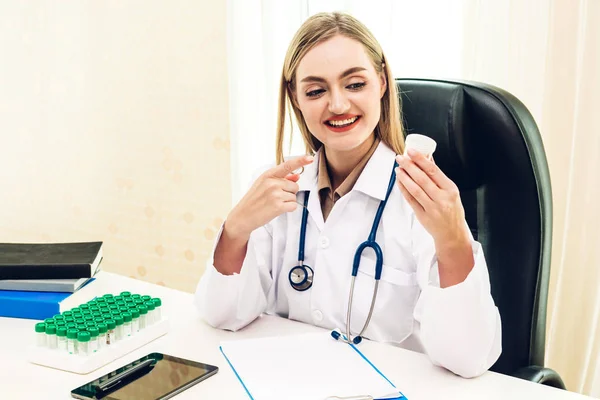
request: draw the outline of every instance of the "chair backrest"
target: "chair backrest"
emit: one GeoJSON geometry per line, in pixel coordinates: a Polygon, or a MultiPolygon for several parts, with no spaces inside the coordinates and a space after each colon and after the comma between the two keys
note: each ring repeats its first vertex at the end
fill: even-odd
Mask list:
{"type": "Polygon", "coordinates": [[[474,82],[415,79],[397,79],[406,133],[419,133],[432,137],[438,143],[434,156],[437,164],[459,186],[467,220],[474,237],[482,244],[489,270],[492,294],[502,319],[503,352],[491,370],[503,373],[514,373],[518,368],[530,365],[544,366],[544,353],[547,295],[550,270],[552,219],[551,185],[545,153],[537,125],[526,107],[513,95],[496,87],[474,82]]]}

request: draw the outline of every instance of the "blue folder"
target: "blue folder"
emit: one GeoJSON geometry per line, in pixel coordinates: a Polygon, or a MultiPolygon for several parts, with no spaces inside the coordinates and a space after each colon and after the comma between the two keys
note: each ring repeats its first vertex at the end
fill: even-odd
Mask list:
{"type": "MultiPolygon", "coordinates": [[[[0,290],[0,317],[6,317],[30,319],[41,320],[52,317],[66,310],[61,310],[61,303],[73,293],[63,292],[46,292],[24,291],[0,290]]],[[[91,278],[83,287],[87,285],[95,279],[91,278]]]]}
{"type": "Polygon", "coordinates": [[[60,303],[72,294],[63,292],[42,292],[20,291],[14,291],[0,290],[0,316],[7,317],[31,319],[42,320],[53,316],[60,313],[60,303]]]}

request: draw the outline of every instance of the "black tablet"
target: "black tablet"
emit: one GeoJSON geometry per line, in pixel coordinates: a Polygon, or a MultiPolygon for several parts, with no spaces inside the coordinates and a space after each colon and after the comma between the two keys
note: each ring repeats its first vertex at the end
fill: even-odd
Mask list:
{"type": "Polygon", "coordinates": [[[161,400],[170,398],[218,372],[218,367],[159,353],[152,353],[82,386],[75,389],[71,392],[72,398],[88,400],[126,400],[130,399],[143,400],[161,400]]]}

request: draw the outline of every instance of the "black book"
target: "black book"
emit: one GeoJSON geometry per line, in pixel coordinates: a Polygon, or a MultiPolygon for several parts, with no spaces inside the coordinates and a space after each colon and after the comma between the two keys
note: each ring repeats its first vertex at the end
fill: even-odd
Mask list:
{"type": "Polygon", "coordinates": [[[90,278],[95,274],[102,259],[102,242],[81,242],[79,243],[49,243],[45,244],[31,243],[0,243],[0,279],[67,279],[90,278]]]}

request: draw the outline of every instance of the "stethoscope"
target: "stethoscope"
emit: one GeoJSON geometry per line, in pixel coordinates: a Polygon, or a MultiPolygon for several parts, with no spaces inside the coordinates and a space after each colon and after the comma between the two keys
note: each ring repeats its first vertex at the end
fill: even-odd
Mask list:
{"type": "MultiPolygon", "coordinates": [[[[362,337],[368,326],[373,312],[378,290],[379,281],[382,273],[383,261],[383,254],[381,248],[376,241],[376,235],[381,217],[394,185],[396,176],[395,169],[398,165],[395,161],[386,194],[385,199],[381,201],[377,210],[368,239],[359,245],[355,253],[353,263],[351,284],[348,303],[348,308],[346,320],[346,336],[344,336],[338,328],[330,333],[334,339],[343,341],[350,344],[358,344],[362,341],[362,337]],[[367,248],[371,248],[375,253],[376,258],[375,275],[375,284],[369,312],[364,325],[359,334],[352,339],[350,333],[350,325],[352,305],[355,281],[360,264],[361,254],[367,248]]],[[[298,265],[291,269],[289,273],[289,280],[291,287],[298,291],[306,291],[312,286],[313,282],[314,272],[310,266],[304,264],[304,252],[306,229],[308,214],[308,205],[309,193],[307,190],[304,197],[298,256],[298,265]]]]}

